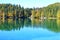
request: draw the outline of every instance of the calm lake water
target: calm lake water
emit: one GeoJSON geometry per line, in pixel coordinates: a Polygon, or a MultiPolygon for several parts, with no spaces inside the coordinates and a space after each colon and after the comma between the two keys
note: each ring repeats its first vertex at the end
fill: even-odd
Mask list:
{"type": "Polygon", "coordinates": [[[2,19],[1,21],[0,19],[0,40],[60,40],[60,20],[58,19],[53,20],[55,19],[46,20],[48,19],[44,20],[36,19],[29,20],[31,19],[5,19],[7,20],[2,19]]]}

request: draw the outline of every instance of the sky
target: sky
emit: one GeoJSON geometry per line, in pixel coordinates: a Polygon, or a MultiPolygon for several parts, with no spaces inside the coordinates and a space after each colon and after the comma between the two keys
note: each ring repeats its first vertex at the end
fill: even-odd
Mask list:
{"type": "Polygon", "coordinates": [[[25,8],[31,8],[35,7],[35,8],[39,7],[37,8],[48,6],[50,4],[57,3],[55,2],[60,2],[60,0],[0,0],[0,4],[10,4],[8,3],[13,4],[17,5],[15,4],[20,5],[25,8]]]}

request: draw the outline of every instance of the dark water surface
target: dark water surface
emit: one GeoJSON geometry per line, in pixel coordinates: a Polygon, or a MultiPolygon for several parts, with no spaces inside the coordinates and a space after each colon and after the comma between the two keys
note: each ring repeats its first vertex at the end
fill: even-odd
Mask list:
{"type": "Polygon", "coordinates": [[[43,20],[37,19],[31,19],[33,20],[27,19],[9,19],[3,20],[4,19],[0,20],[0,40],[60,40],[60,20],[59,19],[55,19],[54,21],[54,19],[48,20],[47,19],[45,20],[41,19],[43,20]]]}

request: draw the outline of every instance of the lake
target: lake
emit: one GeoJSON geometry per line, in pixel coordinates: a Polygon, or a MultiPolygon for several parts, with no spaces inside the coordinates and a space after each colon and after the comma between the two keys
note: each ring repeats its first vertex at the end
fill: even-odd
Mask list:
{"type": "Polygon", "coordinates": [[[40,19],[42,20],[38,19],[31,19],[33,20],[29,19],[9,19],[3,20],[5,19],[0,19],[0,40],[60,40],[60,20],[58,19],[40,19]]]}

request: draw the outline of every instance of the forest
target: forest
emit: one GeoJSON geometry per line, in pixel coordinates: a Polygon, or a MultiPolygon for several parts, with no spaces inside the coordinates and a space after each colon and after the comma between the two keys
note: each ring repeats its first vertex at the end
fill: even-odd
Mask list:
{"type": "Polygon", "coordinates": [[[39,19],[45,18],[50,19],[54,18],[54,19],[58,18],[59,20],[60,16],[60,3],[53,3],[55,4],[51,4],[45,7],[39,8],[25,8],[20,6],[22,5],[18,5],[6,4],[0,4],[0,18],[41,18],[39,19]]]}

